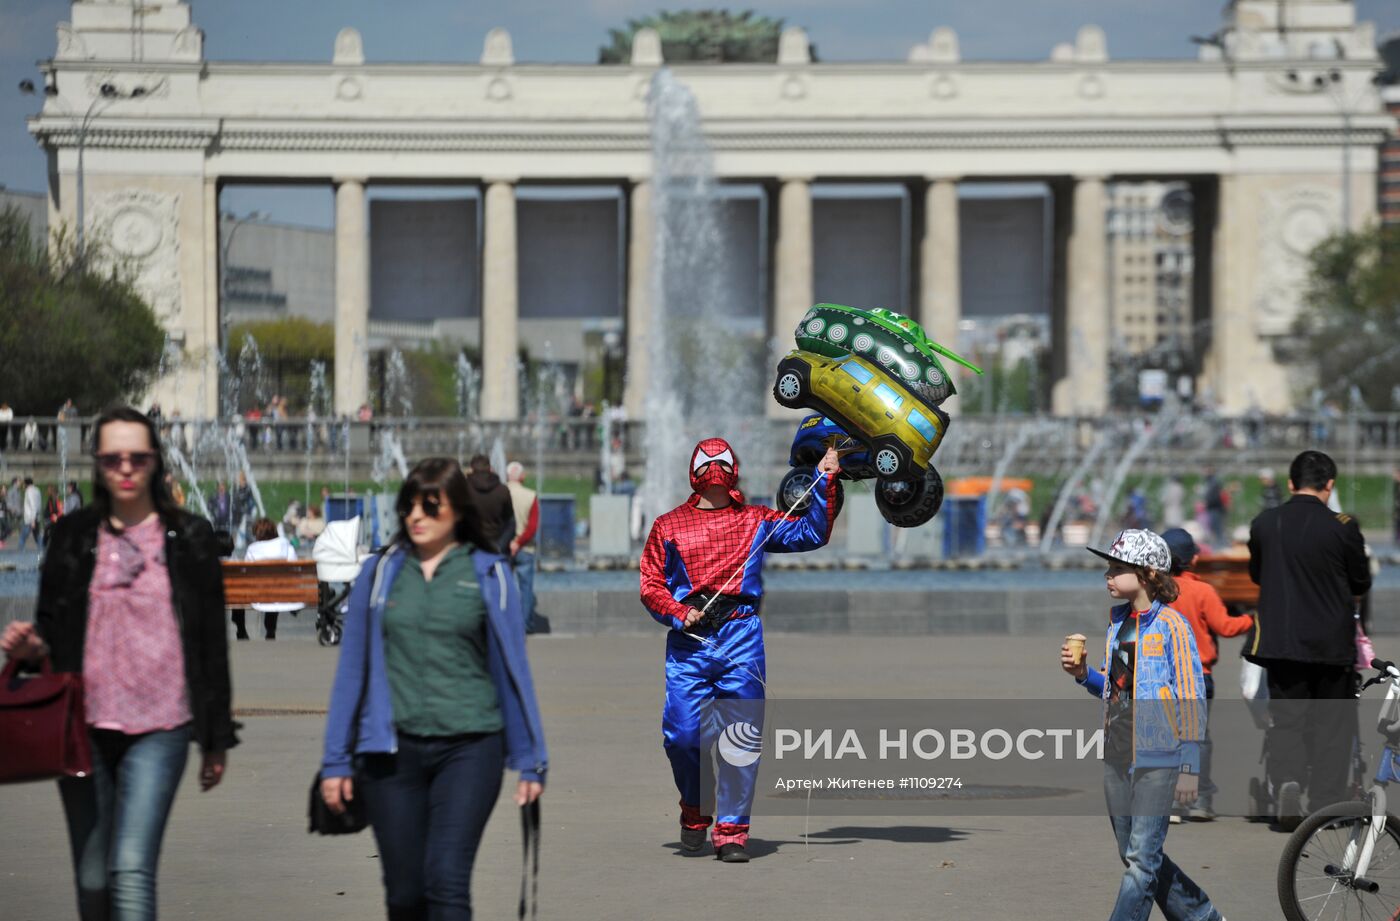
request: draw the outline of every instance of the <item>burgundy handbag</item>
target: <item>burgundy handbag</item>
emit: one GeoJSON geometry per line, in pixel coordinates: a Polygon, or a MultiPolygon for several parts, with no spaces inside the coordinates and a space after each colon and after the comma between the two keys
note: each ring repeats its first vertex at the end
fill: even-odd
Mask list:
{"type": "Polygon", "coordinates": [[[84,716],[82,679],[79,673],[54,673],[49,659],[45,658],[37,675],[23,677],[18,674],[19,660],[11,660],[0,672],[0,783],[15,783],[58,778],[87,776],[92,770],[90,742],[84,716]]]}

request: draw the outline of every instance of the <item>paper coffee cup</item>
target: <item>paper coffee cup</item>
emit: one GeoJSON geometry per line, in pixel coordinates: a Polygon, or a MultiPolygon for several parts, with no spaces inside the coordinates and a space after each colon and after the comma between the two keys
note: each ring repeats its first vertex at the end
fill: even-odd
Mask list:
{"type": "Polygon", "coordinates": [[[1085,654],[1087,638],[1081,634],[1074,634],[1066,637],[1066,642],[1074,665],[1078,665],[1083,662],[1085,654]]]}

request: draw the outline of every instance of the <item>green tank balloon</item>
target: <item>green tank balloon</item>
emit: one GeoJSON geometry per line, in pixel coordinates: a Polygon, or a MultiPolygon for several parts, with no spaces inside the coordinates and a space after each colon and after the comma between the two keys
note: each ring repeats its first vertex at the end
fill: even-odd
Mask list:
{"type": "Polygon", "coordinates": [[[930,406],[937,406],[957,391],[939,357],[948,358],[980,374],[981,369],[928,338],[921,326],[909,317],[884,308],[866,309],[824,303],[813,306],[799,323],[795,331],[796,343],[800,349],[833,358],[848,354],[859,356],[879,366],[916,398],[930,406]]]}

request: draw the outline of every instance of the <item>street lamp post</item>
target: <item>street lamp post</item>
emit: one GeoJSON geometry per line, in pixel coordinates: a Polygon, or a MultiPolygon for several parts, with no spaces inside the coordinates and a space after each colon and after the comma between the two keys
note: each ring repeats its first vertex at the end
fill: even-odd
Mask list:
{"type": "MultiPolygon", "coordinates": [[[[120,90],[112,83],[106,82],[99,87],[99,94],[91,103],[79,123],[77,138],[77,191],[76,210],[77,220],[76,235],[78,262],[82,262],[85,256],[85,149],[88,131],[93,121],[108,107],[118,101],[145,97],[150,91],[144,86],[138,85],[125,92],[120,90]]],[[[27,79],[20,82],[19,89],[24,95],[36,95],[36,87],[32,81],[27,79]]],[[[57,85],[49,83],[44,86],[43,93],[46,97],[53,98],[58,96],[57,85]]],[[[67,113],[72,117],[72,109],[67,113]]]]}
{"type": "Polygon", "coordinates": [[[237,217],[228,212],[223,212],[223,217],[231,221],[231,226],[227,235],[224,239],[219,267],[220,273],[220,329],[226,328],[229,321],[226,301],[229,296],[230,283],[229,274],[231,247],[238,229],[245,224],[265,220],[267,215],[259,211],[253,211],[241,217],[237,217]]]}

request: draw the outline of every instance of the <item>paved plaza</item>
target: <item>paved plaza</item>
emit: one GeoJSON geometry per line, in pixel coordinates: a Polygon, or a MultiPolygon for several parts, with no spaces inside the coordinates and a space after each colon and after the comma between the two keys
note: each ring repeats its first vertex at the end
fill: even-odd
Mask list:
{"type": "MultiPolygon", "coordinates": [[[[553,762],[544,805],[540,917],[576,919],[699,919],[733,911],[774,921],[867,918],[1106,918],[1121,874],[1105,818],[829,818],[803,817],[757,818],[750,865],[727,865],[678,852],[675,793],[660,742],[662,630],[652,636],[531,638],[530,647],[553,762]]],[[[342,921],[383,918],[376,849],[369,833],[342,839],[313,838],[304,832],[307,789],[320,756],[323,709],[338,650],[322,648],[295,628],[277,641],[233,644],[235,699],[244,721],[243,744],[231,753],[227,780],[212,793],[200,795],[193,758],[164,843],[160,893],[162,917],[204,921],[332,918],[342,921]]],[[[782,698],[1049,698],[1080,694],[1056,665],[1058,637],[838,637],[773,633],[768,640],[771,693],[782,698]]],[[[58,795],[52,784],[0,787],[0,884],[6,921],[49,921],[74,916],[71,875],[58,795]]],[[[1238,818],[1172,828],[1166,850],[1211,894],[1230,921],[1273,921],[1279,914],[1273,879],[1284,836],[1238,818]]],[[[489,825],[474,877],[478,918],[513,918],[520,878],[520,832],[513,805],[503,798],[489,825]]],[[[1236,641],[1226,641],[1218,678],[1223,695],[1237,685],[1236,641]]]]}

